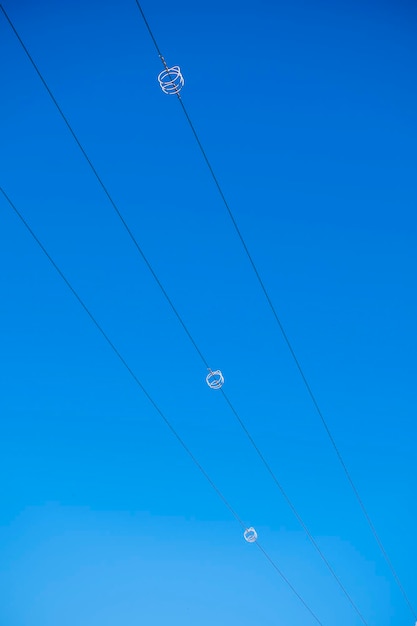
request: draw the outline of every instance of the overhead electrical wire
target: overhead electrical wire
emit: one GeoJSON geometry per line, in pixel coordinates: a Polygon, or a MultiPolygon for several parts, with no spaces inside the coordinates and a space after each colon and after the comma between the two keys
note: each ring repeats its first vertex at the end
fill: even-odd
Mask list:
{"type": "MultiPolygon", "coordinates": [[[[242,528],[246,531],[246,526],[242,520],[199,462],[185,442],[165,415],[157,403],[143,385],[138,377],[134,372],[78,293],[69,281],[20,212],[1,186],[0,191],[11,208],[25,227],[38,246],[81,306],[114,353],[125,368],[156,411],[197,468],[242,528]]],[[[303,598],[297,591],[272,558],[259,542],[255,541],[258,548],[309,613],[320,626],[324,626],[319,619],[303,598]]]]}
{"type": "MultiPolygon", "coordinates": [[[[300,375],[333,448],[362,511],[369,527],[387,564],[400,591],[416,621],[417,614],[410,601],[395,569],[384,547],[350,473],[322,412],[297,356],[275,308],[257,267],[237,223],[236,219],[228,203],[199,137],[181,97],[179,91],[176,95],[205,162],[229,216],[267,302],[300,375]]],[[[158,55],[166,71],[169,69],[160,49],[139,1],[135,0],[136,4],[155,47],[158,55]]]]}
{"type": "MultiPolygon", "coordinates": [[[[0,6],[14,33],[48,93],[84,157],[127,232],[135,247],[141,256],[174,313],[187,335],[206,368],[210,368],[208,362],[198,346],[191,333],[157,275],[108,190],[89,157],[39,69],[2,5],[0,6]]],[[[224,398],[246,436],[251,444],[285,500],[313,546],[350,604],[363,623],[367,626],[366,620],[322,551],[289,497],[240,416],[222,387],[221,391],[224,398]]]]}

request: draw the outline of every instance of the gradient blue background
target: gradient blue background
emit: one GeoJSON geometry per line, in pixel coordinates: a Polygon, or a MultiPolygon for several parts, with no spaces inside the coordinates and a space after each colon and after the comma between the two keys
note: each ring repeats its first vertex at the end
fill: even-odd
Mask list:
{"type": "MultiPolygon", "coordinates": [[[[378,532],[412,602],[417,607],[416,475],[416,274],[417,8],[413,2],[213,1],[207,4],[163,0],[142,5],[168,64],[180,64],[186,81],[182,96],[299,359],[378,532]]],[[[6,626],[213,625],[302,625],[315,623],[257,549],[243,540],[241,529],[193,465],[9,207],[0,198],[0,464],[2,480],[0,515],[0,623],[6,626]]],[[[156,78],[162,67],[134,1],[75,2],[3,0],[6,9],[158,275],[212,367],[223,369],[229,396],[319,544],[371,626],[401,626],[415,622],[376,545],[269,310],[177,102],[160,91],[156,78]]],[[[306,538],[219,394],[206,386],[203,365],[126,234],[6,22],[0,14],[1,114],[0,182],[147,389],[246,524],[256,526],[262,544],[325,625],[356,625],[361,623],[306,538]]]]}

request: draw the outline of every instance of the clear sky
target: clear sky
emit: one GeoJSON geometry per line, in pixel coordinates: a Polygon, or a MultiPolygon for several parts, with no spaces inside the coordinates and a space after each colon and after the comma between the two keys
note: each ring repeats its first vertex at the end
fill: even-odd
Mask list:
{"type": "MultiPolygon", "coordinates": [[[[143,2],[143,8],[168,65],[180,65],[186,82],[181,95],[264,282],[346,464],[413,607],[417,609],[416,474],[417,158],[417,6],[407,1],[217,0],[204,4],[187,0],[143,2]]],[[[160,626],[301,625],[317,623],[254,544],[244,542],[242,529],[187,455],[4,199],[0,196],[0,464],[2,480],[0,518],[0,624],[7,626],[160,626]]],[[[225,391],[328,561],[370,626],[414,626],[415,620],[378,548],[265,299],[176,97],[162,94],[156,78],[162,66],[134,0],[53,1],[3,0],[3,5],[146,256],[210,366],[224,371],[225,391]]],[[[5,19],[0,12],[1,112],[0,184],[165,415],[242,520],[258,530],[259,542],[324,625],[355,626],[362,623],[319,557],[234,417],[222,394],[205,385],[206,368],[126,232],[5,19]]]]}

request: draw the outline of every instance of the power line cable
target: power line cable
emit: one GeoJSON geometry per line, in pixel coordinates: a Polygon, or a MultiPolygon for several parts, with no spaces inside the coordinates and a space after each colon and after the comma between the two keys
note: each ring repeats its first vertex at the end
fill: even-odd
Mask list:
{"type": "MultiPolygon", "coordinates": [[[[0,190],[9,205],[25,227],[66,285],[84,310],[107,343],[151,404],[163,420],[166,425],[200,472],[239,524],[244,531],[247,527],[229,502],[207,473],[168,419],[134,372],[82,299],[76,290],[69,281],[41,242],[28,223],[4,190],[0,186],[0,190]]],[[[324,626],[318,618],[303,598],[297,591],[267,552],[257,540],[256,542],[257,546],[287,585],[319,625],[324,626]]]]}
{"type": "MultiPolygon", "coordinates": [[[[417,621],[417,614],[411,603],[377,532],[343,458],[311,388],[300,362],[297,357],[287,334],[273,304],[270,296],[238,225],[233,213],[228,203],[195,128],[193,124],[179,92],[176,95],[199,148],[208,168],[229,216],[265,297],[301,377],[335,452],[372,533],[389,568],[413,616],[417,621]]],[[[138,0],[135,1],[147,29],[165,69],[169,74],[169,69],[159,47],[141,6],[138,0]]]]}
{"type": "MultiPolygon", "coordinates": [[[[172,301],[132,232],[85,150],[47,83],[3,7],[0,6],[19,42],[35,70],[75,141],[104,192],[135,246],[162,292],[205,366],[209,369],[208,361],[204,356],[172,301]]],[[[271,467],[257,445],[237,411],[222,388],[223,396],[236,418],[239,424],[287,503],[315,549],[347,599],[363,623],[367,626],[365,619],[322,551],[299,513],[277,478],[271,467]]],[[[165,61],[161,54],[159,54],[165,67],[169,71],[165,61]]]]}
{"type": "Polygon", "coordinates": [[[178,320],[208,369],[209,366],[195,343],[188,329],[185,325],[174,305],[141,248],[103,181],[97,171],[60,106],[35,62],[2,5],[0,5],[0,8],[32,65],[63,120],[97,180],[127,232],[133,243],[171,307],[178,320]]]}

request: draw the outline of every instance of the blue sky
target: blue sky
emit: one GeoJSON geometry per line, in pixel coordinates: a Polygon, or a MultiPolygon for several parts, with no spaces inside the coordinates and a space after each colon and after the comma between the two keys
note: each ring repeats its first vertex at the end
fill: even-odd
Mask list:
{"type": "MultiPolygon", "coordinates": [[[[273,302],[359,492],[413,606],[417,607],[415,518],[417,481],[415,466],[416,410],[416,193],[417,87],[416,7],[410,2],[212,2],[208,4],[163,1],[142,6],[168,65],[180,64],[185,80],[182,97],[273,302]]],[[[0,622],[8,626],[137,625],[316,624],[254,544],[246,544],[240,527],[182,449],[9,206],[0,197],[0,369],[0,465],[3,478],[0,517],[0,622]]],[[[259,286],[176,98],[162,94],[156,78],[162,67],[134,1],[74,2],[4,0],[4,7],[205,358],[226,377],[224,389],[320,547],[370,626],[401,626],[415,622],[373,538],[259,286]]],[[[241,430],[221,393],[207,388],[205,367],[131,242],[6,21],[0,13],[2,68],[0,183],[127,362],[245,524],[256,526],[261,544],[323,624],[356,625],[362,623],[323,564],[241,430]]]]}

